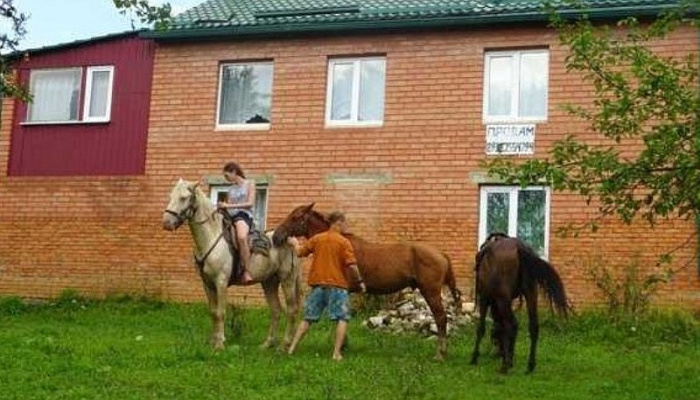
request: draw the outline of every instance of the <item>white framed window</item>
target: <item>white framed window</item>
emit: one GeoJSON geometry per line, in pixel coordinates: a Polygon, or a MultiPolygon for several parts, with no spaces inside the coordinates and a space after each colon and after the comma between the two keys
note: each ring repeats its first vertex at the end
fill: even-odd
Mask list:
{"type": "MultiPolygon", "coordinates": [[[[253,211],[255,223],[258,230],[265,231],[266,229],[268,184],[256,184],[256,191],[255,206],[253,211]]],[[[229,185],[212,185],[210,188],[210,199],[213,205],[215,205],[220,201],[225,201],[228,195],[229,185]]]]}
{"type": "Polygon", "coordinates": [[[490,233],[498,232],[505,233],[512,237],[518,237],[530,245],[543,258],[548,258],[549,242],[549,227],[551,196],[550,187],[536,186],[528,187],[523,189],[518,186],[481,186],[480,191],[480,204],[478,245],[482,244],[490,233]]]}
{"type": "Polygon", "coordinates": [[[221,65],[217,103],[217,129],[269,129],[271,118],[271,105],[273,78],[273,62],[248,62],[246,63],[226,63],[221,65]]]}
{"type": "Polygon", "coordinates": [[[84,121],[99,122],[105,122],[110,120],[112,100],[112,94],[114,71],[114,66],[101,66],[97,67],[87,67],[86,90],[83,115],[84,121]]]}
{"type": "Polygon", "coordinates": [[[329,60],[328,67],[326,108],[326,126],[382,126],[384,116],[386,61],[385,57],[364,57],[362,58],[342,58],[329,60]]]}
{"type": "Polygon", "coordinates": [[[28,106],[27,122],[70,122],[79,120],[79,106],[82,72],[82,68],[65,68],[60,69],[30,70],[30,79],[29,90],[33,99],[28,106]]]}
{"type": "Polygon", "coordinates": [[[29,90],[33,101],[29,103],[26,123],[46,124],[57,123],[92,122],[106,122],[110,121],[114,66],[98,66],[100,67],[40,69],[30,71],[29,90]],[[81,90],[84,69],[86,70],[85,95],[81,100],[81,90]]]}
{"type": "Polygon", "coordinates": [[[539,122],[547,120],[549,65],[549,51],[544,48],[534,50],[504,51],[490,51],[485,53],[485,65],[483,118],[485,123],[504,122],[539,122]]]}

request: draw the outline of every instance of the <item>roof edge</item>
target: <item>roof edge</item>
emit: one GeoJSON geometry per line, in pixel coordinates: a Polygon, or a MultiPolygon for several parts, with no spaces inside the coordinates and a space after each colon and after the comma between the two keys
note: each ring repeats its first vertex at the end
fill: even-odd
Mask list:
{"type": "MultiPolygon", "coordinates": [[[[267,25],[233,26],[214,28],[177,29],[164,31],[146,30],[140,33],[141,37],[160,41],[164,41],[220,39],[234,37],[267,37],[281,33],[288,34],[323,33],[355,31],[359,32],[404,29],[446,28],[464,26],[480,26],[497,23],[548,22],[550,17],[544,12],[532,11],[534,12],[485,15],[443,17],[435,18],[422,18],[398,20],[370,20],[330,23],[306,23],[267,25]]],[[[593,20],[605,20],[625,17],[633,15],[646,17],[655,16],[664,11],[678,7],[672,3],[667,5],[603,8],[586,11],[575,9],[558,10],[557,14],[565,18],[576,18],[584,15],[593,20]]]]}
{"type": "Polygon", "coordinates": [[[141,35],[149,29],[141,29],[137,30],[133,30],[107,34],[85,39],[79,39],[74,41],[34,48],[19,50],[17,50],[2,56],[11,59],[21,57],[25,55],[34,55],[46,52],[57,51],[94,43],[113,40],[116,40],[133,36],[143,37],[141,35]]]}

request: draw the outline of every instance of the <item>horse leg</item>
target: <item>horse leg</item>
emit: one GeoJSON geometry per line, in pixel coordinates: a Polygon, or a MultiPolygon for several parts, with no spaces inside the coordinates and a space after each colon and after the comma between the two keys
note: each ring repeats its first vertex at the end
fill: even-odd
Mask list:
{"type": "Polygon", "coordinates": [[[485,321],[486,317],[489,307],[489,303],[483,296],[478,299],[479,315],[479,319],[477,324],[476,337],[474,349],[471,361],[471,365],[476,365],[478,360],[480,343],[485,333],[485,321]]]}
{"type": "Polygon", "coordinates": [[[301,281],[295,276],[290,276],[282,282],[282,288],[284,293],[285,299],[287,318],[287,324],[282,345],[284,350],[288,349],[291,343],[294,334],[294,330],[297,324],[297,319],[301,301],[300,285],[301,281]]]}
{"type": "Polygon", "coordinates": [[[498,299],[495,303],[495,307],[494,320],[500,320],[501,322],[500,327],[502,332],[499,339],[503,350],[501,373],[507,373],[509,369],[513,366],[513,357],[515,340],[517,333],[517,321],[511,308],[511,300],[507,298],[503,299],[498,299]]]}
{"type": "Polygon", "coordinates": [[[214,302],[210,306],[214,322],[214,334],[213,339],[215,350],[223,350],[225,341],[226,341],[224,327],[225,317],[227,302],[227,287],[228,279],[222,274],[220,278],[217,281],[215,285],[213,297],[215,298],[214,302]]]}
{"type": "Polygon", "coordinates": [[[216,343],[216,313],[217,305],[216,289],[215,285],[209,283],[203,280],[203,285],[208,302],[210,316],[211,316],[214,329],[210,338],[210,342],[214,347],[216,343]]]}
{"type": "Polygon", "coordinates": [[[447,316],[442,301],[441,291],[440,288],[436,290],[420,288],[420,291],[432,312],[438,331],[438,345],[436,359],[441,361],[445,359],[447,345],[446,341],[447,331],[447,316]]]}
{"type": "Polygon", "coordinates": [[[276,345],[277,341],[277,336],[279,317],[281,306],[278,295],[279,287],[279,280],[274,276],[273,276],[261,282],[267,303],[270,310],[270,323],[266,339],[261,346],[263,348],[270,348],[276,345]]]}
{"type": "Polygon", "coordinates": [[[530,336],[530,351],[527,371],[531,373],[534,369],[536,364],[536,350],[538,341],[539,331],[537,308],[537,294],[535,290],[532,290],[527,292],[525,296],[527,305],[529,330],[530,336]]]}

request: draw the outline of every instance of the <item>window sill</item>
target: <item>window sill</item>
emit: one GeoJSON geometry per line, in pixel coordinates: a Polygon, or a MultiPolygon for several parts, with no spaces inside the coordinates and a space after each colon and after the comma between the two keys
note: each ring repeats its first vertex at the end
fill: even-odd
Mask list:
{"type": "Polygon", "coordinates": [[[378,128],[383,127],[384,123],[383,121],[356,122],[350,122],[326,121],[325,128],[378,128]]]}
{"type": "Polygon", "coordinates": [[[83,125],[102,124],[106,124],[110,123],[110,120],[89,120],[87,121],[29,121],[21,122],[19,126],[32,126],[53,125],[83,125]]]}
{"type": "Polygon", "coordinates": [[[482,123],[485,125],[510,124],[538,124],[547,122],[547,117],[543,118],[531,118],[527,119],[515,118],[497,118],[483,119],[482,123]]]}
{"type": "Polygon", "coordinates": [[[269,123],[258,123],[256,124],[242,124],[222,125],[218,125],[215,127],[215,131],[248,131],[246,130],[255,131],[259,131],[270,130],[271,124],[269,123]]]}

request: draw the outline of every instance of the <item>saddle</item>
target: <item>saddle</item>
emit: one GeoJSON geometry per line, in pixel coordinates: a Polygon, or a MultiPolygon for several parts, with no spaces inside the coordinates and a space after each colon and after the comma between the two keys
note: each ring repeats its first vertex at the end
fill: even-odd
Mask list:
{"type": "MultiPolygon", "coordinates": [[[[231,228],[235,229],[232,217],[224,210],[219,210],[223,217],[222,221],[223,237],[228,245],[232,258],[232,273],[228,284],[230,286],[240,281],[242,276],[245,271],[241,262],[237,242],[231,233],[231,228]]],[[[252,226],[248,236],[248,244],[252,254],[260,254],[269,258],[269,253],[272,246],[271,240],[261,231],[254,225],[252,226]]]]}

